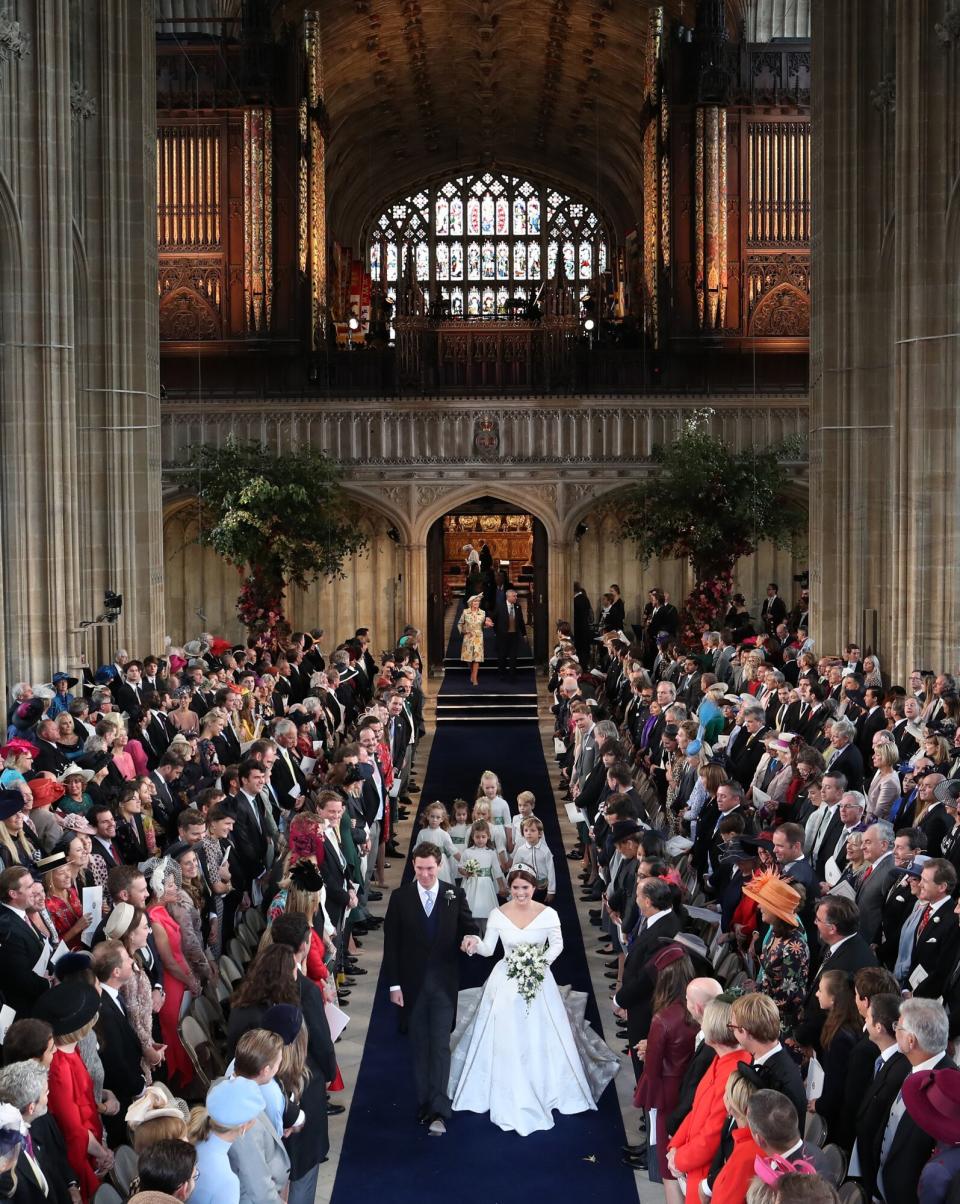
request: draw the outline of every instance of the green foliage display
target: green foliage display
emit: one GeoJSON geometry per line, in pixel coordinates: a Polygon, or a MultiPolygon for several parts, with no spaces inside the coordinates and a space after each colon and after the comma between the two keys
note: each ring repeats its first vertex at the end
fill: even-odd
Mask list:
{"type": "Polygon", "coordinates": [[[797,437],[769,447],[733,451],[705,428],[705,419],[699,416],[688,422],[676,441],[653,448],[652,456],[659,469],[627,495],[620,511],[626,536],[634,542],[641,558],[680,558],[690,560],[699,581],[731,569],[740,557],[752,554],[762,540],[788,547],[806,524],[806,512],[785,489],[787,482],[783,462],[800,456],[802,441],[797,437]]]}
{"type": "Polygon", "coordinates": [[[304,588],[320,577],[342,577],[344,559],[362,549],[366,543],[350,501],[342,488],[340,467],[322,452],[310,448],[274,455],[256,443],[230,439],[221,448],[203,444],[192,448],[187,466],[190,482],[195,485],[203,518],[200,542],[248,574],[237,605],[240,619],[256,635],[275,640],[290,632],[283,615],[283,597],[290,585],[304,588]]]}

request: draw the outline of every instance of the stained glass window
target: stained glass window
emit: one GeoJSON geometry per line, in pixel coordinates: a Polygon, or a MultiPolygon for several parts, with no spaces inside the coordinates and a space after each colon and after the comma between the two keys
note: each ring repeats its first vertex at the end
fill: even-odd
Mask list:
{"type": "Polygon", "coordinates": [[[451,314],[479,317],[507,316],[509,301],[540,298],[541,281],[555,279],[558,262],[567,280],[579,282],[578,292],[589,291],[596,276],[606,271],[608,256],[603,222],[586,202],[524,178],[493,172],[480,172],[451,179],[393,202],[373,223],[369,251],[370,276],[385,289],[397,283],[405,272],[408,255],[412,253],[422,287],[450,304],[451,314]]]}
{"type": "Polygon", "coordinates": [[[445,280],[449,279],[449,257],[450,245],[445,242],[438,242],[436,249],[436,278],[439,280],[445,280]]]}

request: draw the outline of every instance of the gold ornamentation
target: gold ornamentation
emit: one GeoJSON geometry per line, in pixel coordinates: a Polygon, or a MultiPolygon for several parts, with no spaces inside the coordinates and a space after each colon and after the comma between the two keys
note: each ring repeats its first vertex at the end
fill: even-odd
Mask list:
{"type": "Polygon", "coordinates": [[[695,203],[695,289],[698,317],[701,329],[704,325],[705,315],[705,227],[704,210],[705,180],[704,109],[698,108],[696,112],[695,171],[694,199],[695,203]]]}
{"type": "Polygon", "coordinates": [[[327,316],[327,284],[325,168],[325,142],[319,119],[320,107],[323,100],[323,89],[319,11],[311,9],[305,11],[303,29],[308,109],[307,120],[309,269],[311,318],[311,345],[314,350],[324,347],[327,316]]]}
{"type": "Polygon", "coordinates": [[[244,110],[243,158],[244,197],[243,214],[244,240],[244,312],[246,329],[251,332],[269,331],[272,312],[273,260],[272,181],[272,115],[270,110],[257,107],[244,110]]]}
{"type": "Polygon", "coordinates": [[[809,298],[790,284],[784,283],[774,289],[757,304],[750,326],[750,335],[756,337],[809,337],[810,313],[809,298]]]}

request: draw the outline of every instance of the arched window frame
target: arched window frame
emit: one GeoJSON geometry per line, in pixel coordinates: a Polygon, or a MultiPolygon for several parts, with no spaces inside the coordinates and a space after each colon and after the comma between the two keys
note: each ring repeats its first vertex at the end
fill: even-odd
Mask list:
{"type": "Polygon", "coordinates": [[[395,300],[397,280],[388,275],[388,243],[397,246],[397,274],[402,274],[410,247],[427,242],[429,274],[423,275],[424,252],[419,255],[420,281],[429,302],[467,297],[474,286],[482,297],[486,287],[495,286],[498,317],[506,314],[505,299],[527,299],[552,277],[555,259],[550,250],[573,244],[573,276],[567,282],[576,288],[582,302],[591,291],[595,293],[608,261],[608,233],[600,216],[586,201],[524,176],[488,171],[465,174],[424,187],[406,197],[392,202],[374,222],[367,250],[367,263],[375,282],[379,282],[389,300],[395,300]],[[484,248],[494,247],[494,276],[484,275],[484,248]],[[471,243],[479,249],[478,277],[470,276],[471,243]],[[442,243],[446,248],[446,274],[438,277],[438,247],[442,243]],[[462,205],[462,233],[454,235],[454,203],[462,205]],[[453,276],[454,244],[459,245],[462,274],[453,276]],[[508,278],[499,275],[503,257],[498,251],[506,243],[508,278]],[[531,214],[539,213],[539,232],[531,233],[531,214]],[[539,263],[539,275],[531,280],[529,264],[539,263]],[[517,244],[523,244],[523,254],[518,254],[517,244]],[[470,225],[475,214],[476,228],[470,225]]]}

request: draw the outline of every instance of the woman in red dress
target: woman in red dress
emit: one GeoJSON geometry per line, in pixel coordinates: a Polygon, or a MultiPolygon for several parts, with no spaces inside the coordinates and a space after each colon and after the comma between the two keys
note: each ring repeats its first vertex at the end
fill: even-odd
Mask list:
{"type": "Polygon", "coordinates": [[[91,1078],[77,1050],[77,1044],[94,1027],[99,1009],[100,998],[97,989],[84,982],[75,981],[68,984],[58,985],[41,996],[34,1010],[34,1018],[45,1020],[53,1029],[55,1050],[49,1069],[49,1110],[62,1131],[71,1168],[76,1176],[84,1204],[88,1204],[100,1185],[100,1179],[113,1165],[113,1155],[104,1143],[102,1126],[91,1078]]]}
{"type": "Polygon", "coordinates": [[[697,1087],[691,1109],[669,1142],[668,1164],[672,1174],[686,1174],[685,1204],[699,1204],[698,1186],[707,1174],[718,1148],[727,1116],[724,1095],[727,1082],[739,1063],[749,1060],[750,1055],[737,1044],[730,1031],[731,1004],[721,999],[713,999],[705,1007],[701,1027],[704,1040],[716,1053],[697,1087]]]}
{"type": "Polygon", "coordinates": [[[164,980],[165,998],[158,1017],[163,1042],[166,1047],[166,1063],[171,1080],[181,1089],[192,1081],[194,1074],[193,1066],[179,1038],[178,1027],[186,991],[198,996],[201,987],[183,954],[180,925],[167,908],[178,903],[180,884],[180,869],[171,858],[159,858],[153,867],[148,863],[146,869],[152,902],[148,909],[156,947],[165,972],[164,980]]]}
{"type": "Polygon", "coordinates": [[[643,1070],[635,1091],[634,1104],[652,1114],[650,1122],[651,1144],[656,1157],[649,1160],[650,1182],[669,1182],[674,1178],[667,1164],[667,1135],[664,1129],[667,1118],[677,1105],[682,1077],[694,1053],[696,1030],[687,1012],[685,1000],[687,986],[694,976],[693,965],[680,944],[668,944],[651,959],[657,974],[652,1004],[654,1014],[647,1039],[638,1043],[637,1051],[643,1062],[643,1070]]]}
{"type": "Polygon", "coordinates": [[[714,1181],[712,1198],[720,1204],[746,1204],[746,1193],[755,1175],[755,1159],[762,1153],[754,1140],[747,1121],[747,1107],[754,1093],[760,1088],[756,1078],[758,1072],[748,1065],[740,1065],[729,1077],[724,1095],[724,1101],[728,1115],[732,1118],[736,1126],[733,1131],[733,1150],[714,1181]]]}

